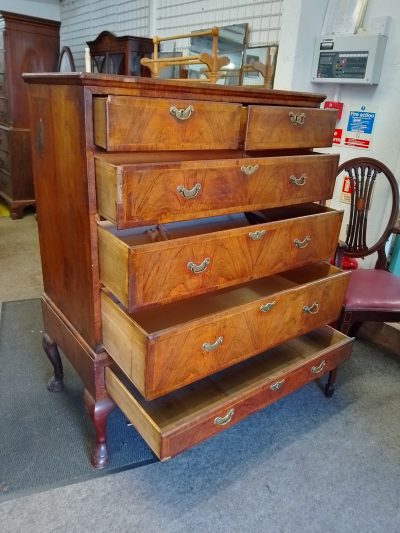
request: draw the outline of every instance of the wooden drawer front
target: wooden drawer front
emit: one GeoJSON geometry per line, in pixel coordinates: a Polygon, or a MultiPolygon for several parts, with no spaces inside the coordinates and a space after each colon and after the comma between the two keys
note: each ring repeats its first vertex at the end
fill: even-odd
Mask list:
{"type": "Polygon", "coordinates": [[[8,151],[9,149],[9,130],[7,129],[0,128],[0,149],[3,150],[8,151]]]}
{"type": "MultiPolygon", "coordinates": [[[[203,316],[156,331],[145,327],[144,316],[128,316],[107,294],[102,294],[103,343],[106,350],[127,375],[146,399],[153,399],[220,370],[289,339],[336,319],[339,314],[347,284],[348,274],[325,264],[317,264],[297,270],[284,276],[274,276],[246,288],[233,289],[223,295],[198,299],[187,304],[186,316],[190,316],[192,307],[197,305],[207,313],[203,316]],[[242,303],[213,314],[217,299],[225,298],[233,304],[238,301],[242,303]],[[253,293],[249,300],[243,303],[245,289],[253,293]]],[[[161,311],[156,311],[153,316],[159,313],[174,313],[184,319],[186,309],[182,306],[167,306],[161,311]]],[[[147,316],[147,323],[152,315],[151,311],[147,316]]]]}
{"type": "Polygon", "coordinates": [[[0,122],[6,124],[8,124],[9,120],[8,99],[4,97],[0,97],[0,122]]]}
{"type": "Polygon", "coordinates": [[[119,370],[106,369],[106,387],[109,395],[121,409],[160,459],[166,459],[179,453],[215,434],[231,426],[252,413],[261,409],[339,365],[349,357],[351,348],[351,340],[342,334],[325,326],[281,345],[213,376],[156,400],[146,402],[119,370]]]}
{"type": "Polygon", "coordinates": [[[295,204],[328,199],[332,196],[338,161],[338,155],[317,155],[240,159],[230,159],[210,161],[188,161],[151,165],[116,164],[97,158],[96,163],[96,180],[98,208],[101,215],[115,223],[119,229],[131,227],[135,225],[164,223],[236,212],[263,209],[284,205],[295,204]]]}
{"type": "Polygon", "coordinates": [[[0,169],[6,171],[6,172],[10,172],[10,156],[8,152],[1,149],[0,150],[0,169]]]}
{"type": "Polygon", "coordinates": [[[337,117],[336,110],[327,110],[303,108],[255,106],[249,106],[247,128],[245,143],[245,150],[327,147],[331,146],[337,117]]]}
{"type": "Polygon", "coordinates": [[[187,100],[161,99],[153,99],[118,96],[109,96],[105,98],[94,98],[94,136],[96,144],[110,151],[137,150],[192,150],[215,149],[237,149],[238,145],[241,109],[241,105],[187,100]]]}
{"type": "Polygon", "coordinates": [[[110,289],[131,312],[142,306],[165,303],[255,279],[331,257],[336,247],[343,213],[330,210],[323,213],[250,226],[246,224],[242,227],[210,233],[134,246],[128,246],[117,237],[118,232],[113,234],[99,226],[99,249],[101,282],[110,289]]]}

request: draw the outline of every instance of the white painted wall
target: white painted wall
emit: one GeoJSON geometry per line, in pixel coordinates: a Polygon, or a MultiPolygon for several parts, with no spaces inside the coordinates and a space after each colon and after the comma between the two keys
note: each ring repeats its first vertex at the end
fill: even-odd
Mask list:
{"type": "Polygon", "coordinates": [[[61,13],[60,8],[60,0],[0,0],[0,10],[1,10],[43,18],[53,20],[60,20],[61,13]]]}

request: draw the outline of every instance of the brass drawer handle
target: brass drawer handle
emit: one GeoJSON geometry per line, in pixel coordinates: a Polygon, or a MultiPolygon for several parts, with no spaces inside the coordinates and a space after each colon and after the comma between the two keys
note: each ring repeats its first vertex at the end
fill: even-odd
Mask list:
{"type": "Polygon", "coordinates": [[[241,166],[241,169],[240,169],[245,175],[249,176],[253,174],[259,167],[259,166],[260,165],[257,164],[253,165],[241,166]]]}
{"type": "Polygon", "coordinates": [[[249,231],[248,236],[253,240],[259,240],[265,235],[266,231],[267,230],[256,230],[258,231],[250,232],[249,231]]]}
{"type": "Polygon", "coordinates": [[[193,188],[189,189],[187,189],[182,185],[178,186],[177,188],[177,192],[185,199],[191,199],[196,197],[197,196],[201,189],[201,185],[200,183],[196,183],[193,188]]]}
{"type": "Polygon", "coordinates": [[[311,240],[311,238],[310,236],[306,236],[302,241],[298,239],[294,239],[294,243],[297,248],[304,248],[308,245],[311,240]]]}
{"type": "Polygon", "coordinates": [[[260,306],[260,311],[265,312],[267,312],[271,310],[276,303],[276,301],[272,301],[274,302],[269,302],[260,306]]]}
{"type": "Polygon", "coordinates": [[[297,114],[293,112],[289,112],[289,114],[288,115],[290,120],[293,125],[303,125],[306,117],[305,113],[301,113],[297,114]]]}
{"type": "Polygon", "coordinates": [[[214,351],[217,348],[221,345],[225,337],[221,336],[214,341],[214,343],[209,343],[207,342],[203,343],[202,347],[205,351],[210,352],[214,351]]]}
{"type": "Polygon", "coordinates": [[[204,272],[210,262],[210,258],[205,258],[200,264],[196,264],[192,262],[191,261],[187,263],[187,267],[192,273],[196,274],[204,272]]]}
{"type": "Polygon", "coordinates": [[[270,390],[275,391],[279,390],[281,388],[285,381],[284,377],[283,379],[274,383],[269,386],[270,390]]]}
{"type": "Polygon", "coordinates": [[[316,302],[315,302],[310,306],[306,306],[308,305],[303,306],[303,312],[311,314],[317,314],[319,310],[319,304],[316,302]]]}
{"type": "Polygon", "coordinates": [[[214,420],[214,425],[225,425],[229,423],[231,421],[235,411],[233,407],[232,409],[231,407],[225,416],[221,417],[217,416],[214,420]]]}
{"type": "Polygon", "coordinates": [[[297,186],[301,186],[305,185],[306,181],[306,177],[303,173],[298,179],[295,175],[290,176],[289,179],[290,183],[291,183],[297,186]]]}
{"type": "Polygon", "coordinates": [[[194,111],[194,106],[190,105],[185,109],[179,109],[174,106],[171,106],[169,110],[171,115],[172,115],[177,119],[182,121],[187,120],[189,119],[194,111]]]}
{"type": "Polygon", "coordinates": [[[324,360],[322,360],[320,364],[317,366],[312,366],[311,368],[311,372],[314,374],[320,373],[324,368],[326,364],[326,361],[324,360]]]}

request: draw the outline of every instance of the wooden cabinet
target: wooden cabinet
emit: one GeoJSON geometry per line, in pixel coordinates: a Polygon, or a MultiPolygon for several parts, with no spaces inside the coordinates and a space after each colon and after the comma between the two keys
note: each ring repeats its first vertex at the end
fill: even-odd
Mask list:
{"type": "Polygon", "coordinates": [[[140,60],[144,57],[151,57],[154,45],[151,38],[128,36],[123,36],[119,37],[108,31],[102,31],[94,41],[87,42],[90,51],[91,61],[91,71],[95,73],[100,73],[117,74],[135,76],[149,76],[151,72],[140,64],[140,60]]]}
{"type": "Polygon", "coordinates": [[[38,72],[55,71],[59,53],[59,22],[55,21],[0,11],[0,196],[10,208],[12,218],[21,218],[25,207],[35,204],[31,158],[30,129],[27,88],[21,76],[22,72],[38,72]]]}
{"type": "Polygon", "coordinates": [[[333,112],[319,109],[323,96],[245,87],[204,86],[193,83],[75,73],[67,75],[28,75],[33,127],[32,144],[45,294],[42,299],[45,330],[44,345],[55,371],[49,385],[52,390],[62,388],[62,367],[57,347],[61,347],[85,382],[85,398],[96,429],[96,444],[91,462],[98,468],[106,464],[105,419],[115,401],[161,459],[168,458],[233,424],[305,384],[331,371],[325,394],[332,395],[336,368],[350,356],[350,339],[326,325],[338,317],[349,275],[326,262],[335,249],[343,214],[316,203],[331,197],[338,160],[337,156],[314,152],[313,147],[330,145],[335,124],[333,112]]]}

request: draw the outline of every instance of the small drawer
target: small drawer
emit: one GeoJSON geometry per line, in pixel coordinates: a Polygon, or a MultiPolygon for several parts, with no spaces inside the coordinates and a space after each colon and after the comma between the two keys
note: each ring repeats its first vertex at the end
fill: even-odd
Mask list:
{"type": "Polygon", "coordinates": [[[332,145],[334,128],[336,127],[337,111],[333,110],[266,106],[254,106],[250,105],[248,111],[248,117],[245,144],[245,150],[279,149],[328,147],[332,145]]]}
{"type": "Polygon", "coordinates": [[[299,206],[266,210],[258,219],[264,223],[251,225],[243,214],[231,215],[187,222],[173,223],[155,227],[141,227],[128,230],[118,230],[109,222],[100,222],[98,226],[99,244],[100,276],[102,282],[131,312],[143,306],[166,303],[256,279],[331,257],[336,247],[343,213],[315,204],[303,204],[299,206]]]}
{"type": "Polygon", "coordinates": [[[335,320],[339,314],[347,284],[348,274],[326,263],[317,263],[312,265],[199,297],[142,311],[129,315],[106,293],[102,292],[102,326],[103,344],[106,350],[146,399],[153,399],[209,375],[296,336],[335,320]]]}
{"type": "Polygon", "coordinates": [[[241,106],[237,104],[187,100],[138,98],[125,96],[94,97],[94,140],[97,145],[109,151],[162,150],[187,150],[238,149],[241,110],[241,106]]]}
{"type": "Polygon", "coordinates": [[[229,213],[242,212],[328,199],[332,197],[339,156],[326,154],[268,157],[238,157],[235,152],[225,155],[225,159],[194,160],[194,154],[182,152],[176,154],[171,152],[166,154],[155,153],[137,154],[105,154],[95,158],[98,208],[100,214],[117,225],[118,229],[141,225],[164,223],[229,213]]]}
{"type": "Polygon", "coordinates": [[[327,326],[325,326],[281,345],[224,371],[161,398],[151,401],[145,401],[133,386],[118,369],[106,368],[105,377],[107,392],[120,408],[160,459],[167,459],[230,427],[249,415],[263,408],[296,389],[335,368],[350,356],[351,346],[351,339],[327,326]]]}

